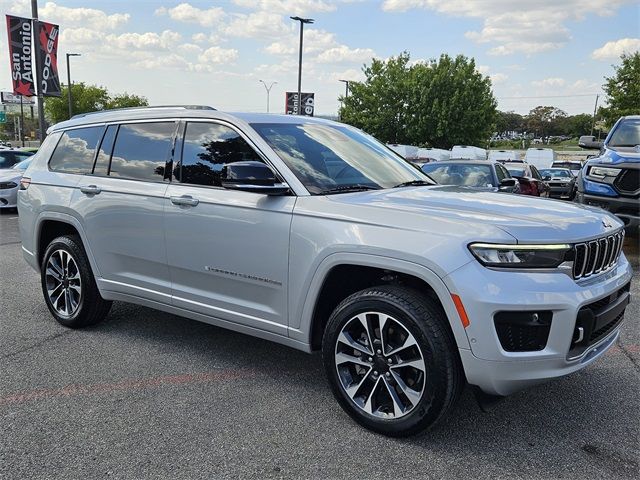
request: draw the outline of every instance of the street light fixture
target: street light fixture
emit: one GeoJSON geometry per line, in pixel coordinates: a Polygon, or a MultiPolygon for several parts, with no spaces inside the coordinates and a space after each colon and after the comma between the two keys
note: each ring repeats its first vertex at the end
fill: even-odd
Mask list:
{"type": "Polygon", "coordinates": [[[277,81],[272,82],[269,86],[262,80],[258,80],[264,85],[267,95],[267,110],[266,108],[267,113],[269,113],[270,107],[270,91],[274,85],[278,83],[277,81]]]}
{"type": "Polygon", "coordinates": [[[344,82],[345,84],[345,98],[349,96],[349,91],[350,87],[349,85],[351,81],[349,80],[342,80],[341,78],[340,82],[344,82]]]}
{"type": "Polygon", "coordinates": [[[303,36],[304,24],[314,24],[314,19],[307,18],[303,18],[296,16],[292,16],[291,19],[300,22],[300,30],[299,53],[298,83],[297,98],[298,99],[297,106],[295,111],[296,115],[301,113],[301,89],[302,67],[303,41],[303,36]]]}
{"type": "Polygon", "coordinates": [[[66,56],[67,73],[68,87],[68,100],[69,118],[71,118],[73,114],[72,103],[71,80],[70,67],[70,63],[69,58],[72,56],[82,56],[78,53],[67,53],[66,56]]]}

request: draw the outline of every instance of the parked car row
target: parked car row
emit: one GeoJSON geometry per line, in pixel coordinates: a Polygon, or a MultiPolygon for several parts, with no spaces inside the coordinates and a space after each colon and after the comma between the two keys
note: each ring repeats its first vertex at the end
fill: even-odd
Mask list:
{"type": "Polygon", "coordinates": [[[17,193],[19,189],[21,179],[25,171],[30,164],[33,153],[16,150],[0,150],[0,209],[16,208],[17,204],[17,193]]]}

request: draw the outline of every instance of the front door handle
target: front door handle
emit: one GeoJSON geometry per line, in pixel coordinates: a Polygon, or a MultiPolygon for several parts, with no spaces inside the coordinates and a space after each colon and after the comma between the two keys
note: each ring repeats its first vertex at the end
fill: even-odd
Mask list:
{"type": "Polygon", "coordinates": [[[199,202],[199,200],[190,196],[186,195],[182,196],[171,196],[170,199],[173,204],[183,206],[197,206],[199,202]]]}
{"type": "Polygon", "coordinates": [[[87,186],[81,186],[80,189],[81,192],[90,195],[97,195],[97,194],[101,193],[101,188],[96,186],[97,185],[89,185],[87,186]]]}

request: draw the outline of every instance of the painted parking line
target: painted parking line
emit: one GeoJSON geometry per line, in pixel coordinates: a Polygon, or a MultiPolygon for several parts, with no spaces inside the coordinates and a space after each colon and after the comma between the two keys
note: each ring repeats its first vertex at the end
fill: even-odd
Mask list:
{"type": "Polygon", "coordinates": [[[33,390],[15,393],[0,397],[0,406],[14,404],[18,404],[31,401],[70,397],[81,395],[109,394],[115,392],[154,388],[167,386],[226,381],[254,376],[256,372],[245,369],[241,370],[225,369],[207,372],[177,375],[170,375],[138,379],[130,379],[118,382],[87,385],[69,385],[61,388],[33,390]]]}

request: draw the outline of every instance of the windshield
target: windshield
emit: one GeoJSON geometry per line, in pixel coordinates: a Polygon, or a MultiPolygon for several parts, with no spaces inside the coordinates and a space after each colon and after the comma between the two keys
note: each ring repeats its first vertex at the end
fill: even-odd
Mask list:
{"type": "Polygon", "coordinates": [[[427,174],[439,184],[475,187],[488,187],[493,186],[492,175],[490,165],[459,164],[450,164],[446,165],[435,163],[427,164],[422,167],[423,172],[427,174]]]}
{"type": "Polygon", "coordinates": [[[16,164],[12,167],[13,169],[25,171],[28,167],[30,164],[32,160],[31,158],[24,160],[16,164]]]}
{"type": "Polygon", "coordinates": [[[571,178],[572,176],[571,172],[569,170],[563,169],[542,169],[544,170],[540,170],[540,174],[544,177],[560,177],[571,178]]]}
{"type": "Polygon", "coordinates": [[[518,166],[514,165],[505,164],[505,166],[511,175],[515,177],[521,177],[525,176],[525,172],[524,168],[519,168],[518,166]]]}
{"type": "Polygon", "coordinates": [[[291,123],[252,124],[252,126],[271,147],[312,194],[336,193],[349,191],[349,187],[368,189],[391,188],[403,183],[421,181],[430,184],[434,183],[428,177],[392,152],[386,147],[371,137],[357,130],[347,126],[312,123],[295,124],[291,123]]]}
{"type": "Polygon", "coordinates": [[[640,144],[640,119],[628,119],[622,121],[614,131],[608,143],[608,147],[633,147],[640,144]]]}

